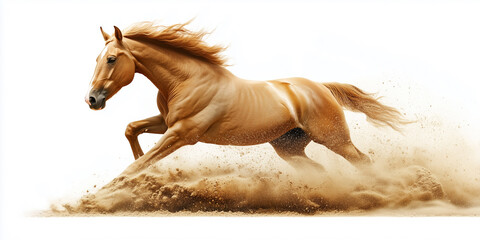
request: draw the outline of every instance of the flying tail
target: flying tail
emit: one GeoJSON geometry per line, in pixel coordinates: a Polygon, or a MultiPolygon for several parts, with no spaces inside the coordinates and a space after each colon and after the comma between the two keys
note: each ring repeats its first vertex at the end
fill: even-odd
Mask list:
{"type": "Polygon", "coordinates": [[[364,113],[369,121],[378,126],[388,126],[397,131],[401,130],[401,125],[412,123],[411,121],[407,121],[397,109],[383,104],[378,101],[379,98],[375,98],[373,94],[367,93],[355,86],[349,84],[335,83],[321,83],[329,89],[340,105],[351,111],[360,112],[364,113]]]}

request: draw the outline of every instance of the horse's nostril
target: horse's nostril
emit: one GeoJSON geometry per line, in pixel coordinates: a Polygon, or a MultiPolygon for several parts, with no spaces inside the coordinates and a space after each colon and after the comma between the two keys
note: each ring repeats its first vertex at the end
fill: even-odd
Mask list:
{"type": "Polygon", "coordinates": [[[96,99],[94,97],[90,96],[89,98],[89,102],[92,104],[95,104],[96,103],[96,99]]]}

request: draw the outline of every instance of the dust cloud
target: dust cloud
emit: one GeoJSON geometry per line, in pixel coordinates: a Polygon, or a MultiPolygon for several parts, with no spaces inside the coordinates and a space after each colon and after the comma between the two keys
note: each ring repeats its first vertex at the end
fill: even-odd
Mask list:
{"type": "Polygon", "coordinates": [[[293,168],[282,160],[266,145],[242,148],[201,145],[203,151],[193,150],[195,146],[191,146],[145,170],[134,175],[120,177],[116,178],[96,192],[83,196],[78,202],[63,205],[64,211],[75,214],[82,213],[156,212],[161,211],[176,212],[180,211],[201,212],[231,212],[275,214],[283,212],[292,212],[304,214],[364,214],[373,213],[390,215],[414,214],[429,215],[475,214],[480,211],[459,213],[459,209],[473,208],[480,205],[480,186],[477,178],[480,167],[472,162],[452,159],[437,152],[433,154],[424,149],[417,148],[408,152],[400,147],[388,158],[377,152],[369,152],[375,162],[371,167],[356,169],[343,159],[319,146],[308,146],[315,149],[313,155],[323,156],[320,162],[327,168],[325,172],[293,168]]]}
{"type": "Polygon", "coordinates": [[[222,146],[203,144],[185,147],[150,167],[135,174],[116,178],[95,192],[86,195],[76,202],[52,206],[52,212],[58,214],[119,214],[148,215],[176,213],[203,214],[210,213],[219,214],[227,212],[244,215],[258,214],[355,215],[401,215],[405,216],[474,215],[480,215],[480,163],[475,143],[464,136],[459,129],[469,127],[447,121],[427,104],[426,109],[408,109],[416,122],[405,126],[402,134],[392,130],[370,126],[361,114],[347,113],[354,143],[374,160],[373,165],[360,169],[354,167],[344,159],[320,145],[311,142],[307,149],[307,155],[324,166],[326,171],[320,172],[309,169],[296,169],[277,156],[268,144],[245,147],[222,146]]]}
{"type": "Polygon", "coordinates": [[[362,209],[372,209],[384,207],[403,207],[419,201],[430,201],[444,198],[445,194],[439,181],[427,169],[417,166],[412,166],[396,170],[384,176],[378,176],[373,169],[366,173],[359,173],[347,176],[324,174],[314,176],[310,173],[306,176],[300,172],[287,174],[279,170],[273,173],[259,172],[250,175],[243,175],[227,169],[212,170],[201,176],[191,170],[168,169],[158,169],[143,172],[136,176],[115,179],[96,193],[83,197],[78,205],[65,207],[71,212],[92,212],[149,211],[167,210],[172,212],[186,210],[195,212],[200,211],[229,211],[273,213],[287,211],[306,213],[314,213],[320,211],[348,211],[362,209]],[[161,170],[169,174],[165,177],[161,174],[161,170]]]}

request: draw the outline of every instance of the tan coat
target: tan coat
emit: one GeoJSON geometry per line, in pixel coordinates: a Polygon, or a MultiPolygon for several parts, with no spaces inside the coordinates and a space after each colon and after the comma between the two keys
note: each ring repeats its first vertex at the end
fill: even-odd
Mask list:
{"type": "Polygon", "coordinates": [[[397,130],[399,124],[406,123],[397,110],[382,104],[370,95],[352,85],[335,83],[318,83],[302,78],[290,78],[267,81],[252,81],[238,78],[224,67],[225,60],[219,55],[223,48],[218,46],[208,46],[201,40],[205,33],[201,32],[191,32],[185,29],[185,23],[166,27],[157,27],[149,22],[143,22],[132,26],[123,33],[116,27],[114,36],[110,36],[101,30],[106,43],[105,48],[97,59],[97,64],[91,86],[85,100],[93,110],[103,109],[107,100],[132,81],[135,71],[144,75],[159,89],[157,100],[160,115],[130,123],[127,128],[126,135],[131,145],[134,156],[137,160],[125,171],[129,173],[142,169],[163,158],[182,146],[199,142],[227,145],[250,145],[269,142],[281,157],[294,165],[312,166],[322,170],[320,165],[305,156],[304,149],[311,140],[325,146],[355,164],[369,163],[370,159],[352,144],[342,107],[365,113],[374,123],[390,126],[397,130]],[[145,132],[163,134],[157,144],[144,155],[138,141],[138,135],[145,132]]]}

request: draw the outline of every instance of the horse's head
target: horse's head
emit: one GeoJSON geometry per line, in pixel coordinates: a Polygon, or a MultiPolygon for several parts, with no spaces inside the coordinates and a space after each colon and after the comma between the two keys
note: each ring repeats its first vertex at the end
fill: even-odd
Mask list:
{"type": "Polygon", "coordinates": [[[89,105],[91,109],[100,110],[104,108],[106,101],[119,91],[123,87],[129,84],[133,80],[135,72],[135,64],[133,56],[122,41],[122,32],[115,26],[115,35],[112,37],[106,33],[100,28],[101,31],[106,43],[104,49],[96,59],[97,63],[95,70],[94,75],[90,84],[90,88],[85,97],[85,101],[89,105]]]}

